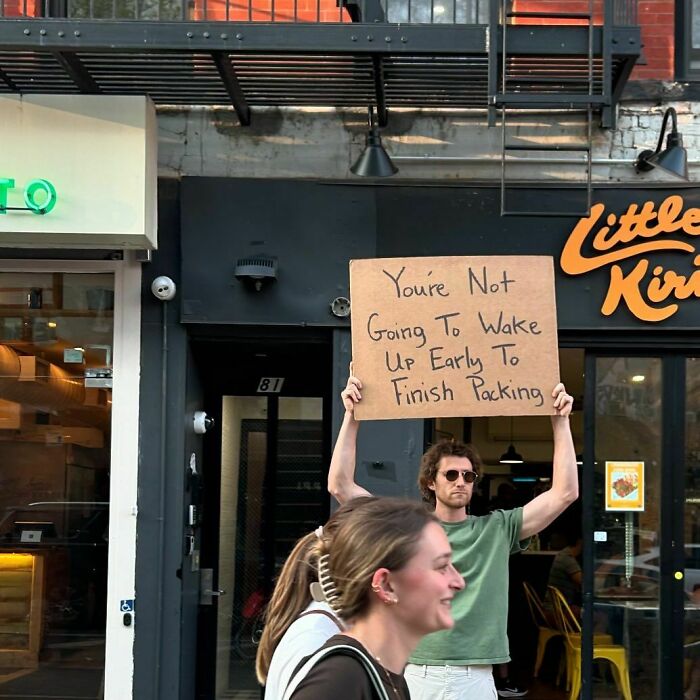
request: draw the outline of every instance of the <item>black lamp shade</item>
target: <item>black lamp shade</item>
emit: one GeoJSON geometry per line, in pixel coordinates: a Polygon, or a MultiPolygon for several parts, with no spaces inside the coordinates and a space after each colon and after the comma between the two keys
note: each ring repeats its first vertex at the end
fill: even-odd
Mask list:
{"type": "Polygon", "coordinates": [[[506,451],[501,457],[499,461],[502,464],[520,464],[524,463],[524,459],[520,454],[516,452],[514,445],[511,443],[508,447],[506,451]]]}
{"type": "Polygon", "coordinates": [[[682,138],[680,134],[675,134],[671,133],[667,138],[667,143],[665,149],[647,158],[647,163],[670,174],[688,181],[689,180],[687,164],[687,152],[682,143],[682,138]]]}
{"type": "Polygon", "coordinates": [[[393,163],[381,144],[381,139],[376,130],[372,129],[367,134],[365,149],[355,163],[350,169],[352,173],[361,177],[388,177],[397,173],[398,169],[393,163]]]}

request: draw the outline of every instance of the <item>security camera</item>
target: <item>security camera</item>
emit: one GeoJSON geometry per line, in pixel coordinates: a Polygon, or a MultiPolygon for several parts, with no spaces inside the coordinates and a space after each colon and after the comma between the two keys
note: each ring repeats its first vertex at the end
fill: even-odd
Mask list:
{"type": "Polygon", "coordinates": [[[173,280],[167,276],[159,276],[152,281],[151,288],[152,292],[156,298],[162,301],[170,301],[175,297],[176,291],[176,286],[173,280]]]}
{"type": "Polygon", "coordinates": [[[195,411],[193,418],[193,429],[196,434],[204,434],[213,428],[215,421],[203,411],[195,411]]]}

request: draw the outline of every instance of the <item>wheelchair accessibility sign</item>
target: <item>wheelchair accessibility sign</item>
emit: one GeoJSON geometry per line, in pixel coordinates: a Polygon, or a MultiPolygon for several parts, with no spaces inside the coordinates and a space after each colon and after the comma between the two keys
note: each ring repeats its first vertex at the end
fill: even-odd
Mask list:
{"type": "Polygon", "coordinates": [[[120,612],[123,613],[129,613],[127,612],[134,613],[134,606],[135,602],[134,599],[123,599],[120,603],[120,612]]]}

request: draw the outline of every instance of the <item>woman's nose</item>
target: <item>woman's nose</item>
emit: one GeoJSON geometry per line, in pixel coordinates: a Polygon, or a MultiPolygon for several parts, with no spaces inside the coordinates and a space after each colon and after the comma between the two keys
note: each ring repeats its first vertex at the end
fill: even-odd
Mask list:
{"type": "Polygon", "coordinates": [[[453,580],[450,585],[457,590],[460,590],[464,588],[466,584],[463,577],[456,569],[452,564],[453,574],[453,580]]]}

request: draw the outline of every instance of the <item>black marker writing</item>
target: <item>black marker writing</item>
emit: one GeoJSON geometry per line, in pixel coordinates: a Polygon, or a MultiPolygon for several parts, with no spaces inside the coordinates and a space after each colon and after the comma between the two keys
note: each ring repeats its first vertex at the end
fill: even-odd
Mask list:
{"type": "MultiPolygon", "coordinates": [[[[424,297],[433,297],[437,296],[444,297],[448,297],[450,292],[445,289],[445,284],[441,282],[428,282],[427,284],[419,283],[405,284],[399,281],[406,270],[405,265],[395,276],[386,270],[381,270],[385,275],[390,278],[394,286],[397,298],[424,297]]],[[[428,277],[432,275],[432,270],[427,273],[428,277]]]]}
{"type": "Polygon", "coordinates": [[[496,322],[486,321],[481,312],[478,312],[478,317],[483,330],[485,334],[493,333],[497,335],[499,334],[510,335],[527,334],[538,335],[543,332],[538,328],[538,321],[529,321],[526,319],[518,319],[515,314],[504,318],[504,312],[500,311],[496,322]]]}

